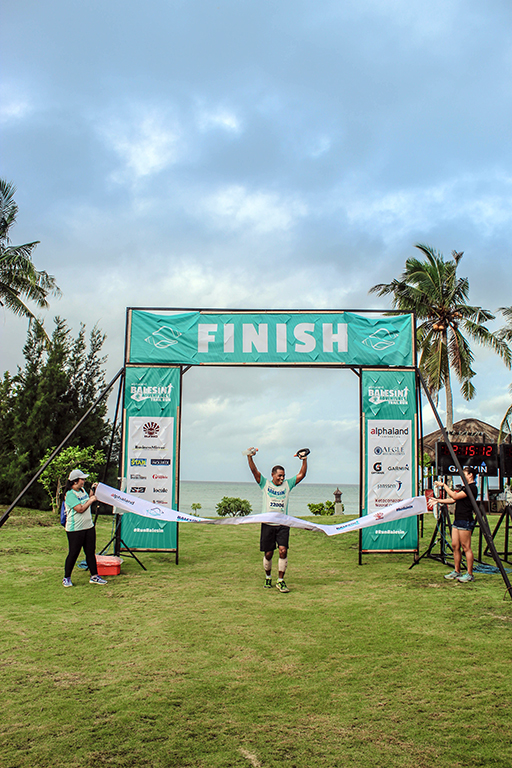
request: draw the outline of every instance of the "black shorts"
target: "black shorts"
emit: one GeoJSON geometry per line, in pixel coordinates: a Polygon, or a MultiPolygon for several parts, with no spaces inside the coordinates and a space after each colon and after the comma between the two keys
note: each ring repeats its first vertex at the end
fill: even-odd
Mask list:
{"type": "Polygon", "coordinates": [[[261,523],[260,544],[260,551],[263,552],[272,551],[276,549],[276,545],[289,548],[289,541],[290,527],[281,525],[278,526],[261,523]]]}

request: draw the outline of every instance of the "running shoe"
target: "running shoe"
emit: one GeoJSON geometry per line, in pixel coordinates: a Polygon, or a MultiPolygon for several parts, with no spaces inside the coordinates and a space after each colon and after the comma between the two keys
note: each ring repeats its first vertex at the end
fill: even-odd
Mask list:
{"type": "Polygon", "coordinates": [[[73,584],[70,577],[64,577],[62,583],[64,587],[72,587],[73,585],[73,584]]]}
{"type": "Polygon", "coordinates": [[[272,586],[272,581],[271,577],[266,577],[265,580],[264,587],[267,588],[271,588],[272,586]]]}
{"type": "Polygon", "coordinates": [[[461,573],[454,570],[450,573],[445,575],[444,578],[448,580],[454,580],[458,579],[461,575],[461,573]]]}
{"type": "Polygon", "coordinates": [[[458,580],[461,583],[465,583],[474,581],[475,579],[473,575],[466,572],[464,575],[459,577],[458,580]]]}
{"type": "Polygon", "coordinates": [[[102,578],[98,575],[94,575],[90,577],[89,583],[93,584],[106,585],[108,582],[102,578]]]}
{"type": "Polygon", "coordinates": [[[276,582],[276,587],[279,591],[283,593],[287,593],[290,591],[287,586],[284,580],[281,579],[276,582]]]}

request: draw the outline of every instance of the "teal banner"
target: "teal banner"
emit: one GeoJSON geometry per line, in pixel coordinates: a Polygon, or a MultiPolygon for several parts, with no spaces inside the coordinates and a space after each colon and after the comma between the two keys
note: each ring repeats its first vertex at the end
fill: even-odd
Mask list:
{"type": "MultiPolygon", "coordinates": [[[[417,478],[416,396],[415,375],[414,371],[386,370],[363,370],[361,383],[362,393],[364,461],[363,505],[362,515],[378,513],[387,507],[417,495],[417,478]]],[[[418,518],[407,518],[367,528],[362,531],[361,550],[366,551],[409,551],[418,549],[418,518]]]]}
{"type": "Polygon", "coordinates": [[[365,316],[349,312],[313,312],[309,313],[279,312],[207,312],[197,311],[178,314],[160,314],[134,309],[129,311],[128,362],[146,364],[215,365],[229,364],[288,365],[302,365],[413,366],[413,316],[409,314],[383,317],[365,316]]]}
{"type": "MultiPolygon", "coordinates": [[[[176,367],[168,368],[137,366],[133,367],[127,366],[125,377],[124,426],[124,475],[126,491],[152,504],[157,504],[176,509],[177,497],[177,473],[176,469],[179,422],[180,387],[180,369],[176,367]]],[[[177,550],[177,523],[143,518],[134,514],[126,513],[122,516],[121,537],[126,546],[135,550],[177,550]]]]}

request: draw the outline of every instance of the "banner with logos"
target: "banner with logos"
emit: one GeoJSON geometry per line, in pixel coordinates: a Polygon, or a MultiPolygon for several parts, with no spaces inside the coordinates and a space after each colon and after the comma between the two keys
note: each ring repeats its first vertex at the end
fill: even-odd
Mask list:
{"type": "Polygon", "coordinates": [[[413,316],[409,314],[384,316],[358,314],[351,312],[287,312],[283,311],[253,312],[200,311],[160,314],[132,308],[129,312],[129,337],[127,362],[147,364],[216,365],[265,364],[301,365],[414,366],[413,341],[414,335],[413,316]]]}
{"type": "MultiPolygon", "coordinates": [[[[171,368],[134,366],[126,368],[124,414],[124,476],[126,492],[150,504],[158,504],[172,508],[177,504],[176,448],[178,441],[180,390],[180,370],[176,367],[171,368]]],[[[122,519],[121,538],[129,549],[154,550],[177,550],[177,522],[156,519],[144,521],[142,525],[139,515],[125,514],[122,519]]]]}
{"type": "MultiPolygon", "coordinates": [[[[416,392],[414,371],[386,370],[363,370],[361,382],[362,390],[364,465],[363,503],[362,514],[369,515],[415,496],[417,491],[416,452],[416,392]]],[[[362,532],[361,551],[413,551],[418,549],[418,527],[416,518],[384,524],[362,532]]]]}
{"type": "Polygon", "coordinates": [[[399,504],[395,504],[371,514],[344,523],[332,525],[319,524],[279,513],[264,513],[253,515],[220,519],[214,519],[197,517],[158,505],[145,502],[141,498],[117,490],[103,484],[99,484],[96,491],[96,497],[102,502],[127,511],[122,517],[135,515],[152,520],[179,522],[185,522],[197,524],[234,525],[269,523],[307,530],[320,531],[329,536],[336,535],[369,527],[386,524],[390,521],[407,519],[427,512],[426,498],[424,496],[407,499],[399,504]]]}

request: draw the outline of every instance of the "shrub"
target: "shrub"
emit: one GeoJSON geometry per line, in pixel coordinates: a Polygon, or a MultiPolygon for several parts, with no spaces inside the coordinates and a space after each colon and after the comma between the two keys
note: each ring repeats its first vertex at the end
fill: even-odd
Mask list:
{"type": "MultiPolygon", "coordinates": [[[[328,500],[324,503],[311,503],[307,505],[312,515],[318,515],[331,516],[335,514],[335,506],[334,502],[328,500]]],[[[341,510],[343,513],[344,509],[343,503],[341,506],[341,510]]]]}
{"type": "Polygon", "coordinates": [[[248,500],[242,499],[235,497],[225,497],[216,505],[217,514],[222,517],[227,516],[244,516],[248,515],[253,511],[248,500]]]}

